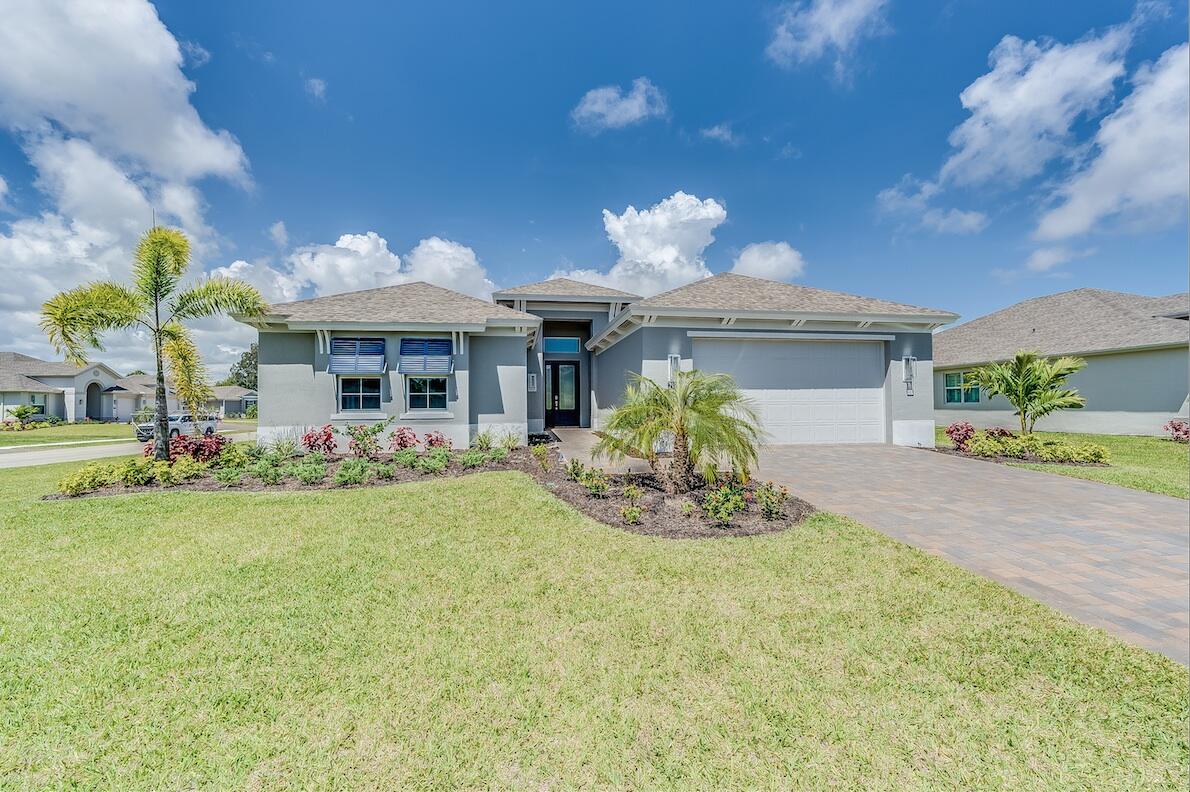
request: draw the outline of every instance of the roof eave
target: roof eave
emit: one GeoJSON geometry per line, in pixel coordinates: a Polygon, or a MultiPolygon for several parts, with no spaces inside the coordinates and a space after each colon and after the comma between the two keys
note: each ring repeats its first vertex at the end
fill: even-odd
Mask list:
{"type": "MultiPolygon", "coordinates": [[[[1098,356],[1165,349],[1176,349],[1190,346],[1190,341],[1180,341],[1178,342],[1165,342],[1133,346],[1064,352],[1044,352],[1038,353],[1044,357],[1093,357],[1098,356]]],[[[1005,362],[1011,359],[1012,355],[992,359],[969,362],[949,362],[934,360],[934,366],[935,370],[976,367],[1005,362]]]]}

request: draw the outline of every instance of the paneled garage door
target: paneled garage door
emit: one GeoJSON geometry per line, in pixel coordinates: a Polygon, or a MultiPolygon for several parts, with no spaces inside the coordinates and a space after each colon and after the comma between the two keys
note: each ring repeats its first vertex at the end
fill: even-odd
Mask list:
{"type": "Polygon", "coordinates": [[[731,374],[750,399],[759,415],[769,443],[881,443],[885,441],[884,420],[884,359],[883,342],[800,341],[695,339],[693,345],[694,366],[699,369],[731,374]]]}

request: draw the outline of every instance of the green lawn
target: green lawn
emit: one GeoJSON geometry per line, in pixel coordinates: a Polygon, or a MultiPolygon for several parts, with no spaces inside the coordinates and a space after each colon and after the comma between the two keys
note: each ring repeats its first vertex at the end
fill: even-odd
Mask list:
{"type": "MultiPolygon", "coordinates": [[[[1105,445],[1111,453],[1110,467],[1087,467],[1047,464],[1014,463],[1014,466],[1114,484],[1135,489],[1182,498],[1190,498],[1190,447],[1160,437],[1038,432],[1041,436],[1076,442],[1091,442],[1105,445]]],[[[936,427],[937,444],[951,446],[944,427],[936,427]]]]}
{"type": "Polygon", "coordinates": [[[135,434],[132,427],[125,423],[98,423],[64,424],[31,430],[21,431],[0,431],[0,447],[109,439],[135,440],[135,434]]]}
{"type": "Polygon", "coordinates": [[[516,472],[353,491],[277,494],[162,493],[57,502],[36,500],[70,464],[0,471],[0,786],[9,788],[644,789],[1185,789],[1189,753],[1186,730],[1188,683],[1184,667],[1064,619],[1047,607],[837,516],[818,515],[794,531],[742,539],[670,542],[594,524],[516,472]]]}

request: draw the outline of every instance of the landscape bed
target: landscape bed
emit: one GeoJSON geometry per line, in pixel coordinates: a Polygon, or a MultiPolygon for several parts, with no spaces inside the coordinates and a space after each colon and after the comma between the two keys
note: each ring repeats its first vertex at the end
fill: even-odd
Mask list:
{"type": "Polygon", "coordinates": [[[366,458],[314,451],[303,455],[296,449],[269,451],[241,444],[226,446],[219,440],[193,440],[182,438],[173,445],[202,455],[202,444],[215,445],[207,461],[197,461],[183,452],[172,464],[143,459],[114,463],[97,460],[61,479],[58,493],[44,496],[48,499],[104,497],[164,490],[189,491],[291,492],[371,487],[461,476],[484,471],[515,470],[528,474],[551,493],[598,521],[640,534],[672,538],[705,538],[755,535],[788,529],[814,512],[814,506],[767,482],[725,480],[681,494],[668,493],[652,473],[607,474],[574,461],[563,462],[555,446],[453,450],[444,447],[410,448],[392,453],[375,453],[366,458]],[[241,459],[235,465],[219,463],[231,456],[241,459]]]}

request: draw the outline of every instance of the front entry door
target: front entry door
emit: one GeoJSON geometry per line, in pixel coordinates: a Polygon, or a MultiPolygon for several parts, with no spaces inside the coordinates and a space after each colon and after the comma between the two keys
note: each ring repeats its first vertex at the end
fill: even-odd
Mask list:
{"type": "Polygon", "coordinates": [[[579,426],[579,368],[576,362],[546,362],[545,367],[546,404],[545,423],[547,427],[560,426],[579,426]]]}

